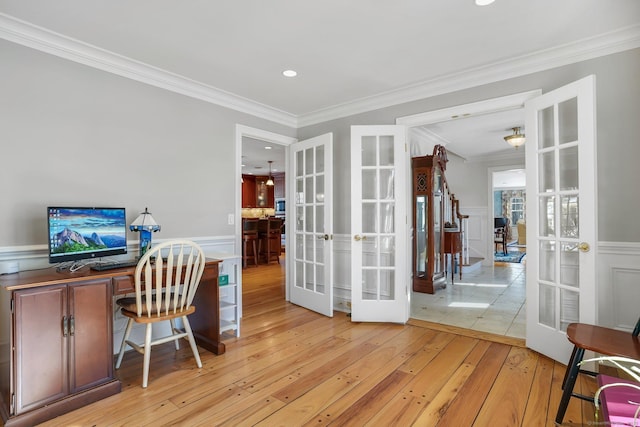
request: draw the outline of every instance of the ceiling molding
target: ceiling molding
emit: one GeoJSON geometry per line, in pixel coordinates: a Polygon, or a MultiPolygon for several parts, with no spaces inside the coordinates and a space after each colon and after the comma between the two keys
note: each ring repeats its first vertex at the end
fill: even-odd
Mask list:
{"type": "Polygon", "coordinates": [[[60,34],[18,19],[8,15],[0,13],[0,38],[50,54],[114,74],[137,81],[207,102],[268,120],[293,128],[297,128],[297,119],[294,115],[256,102],[161,69],[60,34]]]}
{"type": "Polygon", "coordinates": [[[184,77],[54,32],[8,15],[0,13],[0,38],[85,65],[131,79],[294,128],[298,128],[361,113],[430,97],[528,74],[635,48],[640,47],[640,25],[635,25],[605,34],[480,67],[469,69],[383,93],[298,116],[184,77]]]}
{"type": "Polygon", "coordinates": [[[298,116],[298,126],[302,127],[382,108],[431,97],[529,74],[640,47],[640,25],[635,25],[597,36],[585,39],[480,67],[473,68],[426,81],[395,90],[331,107],[307,114],[298,116]]]}
{"type": "Polygon", "coordinates": [[[484,154],[480,156],[472,156],[464,160],[469,163],[486,162],[509,161],[519,161],[524,163],[525,159],[525,149],[515,149],[515,148],[510,151],[503,151],[499,153],[489,154],[484,154]]]}
{"type": "Polygon", "coordinates": [[[525,102],[541,95],[542,91],[539,89],[522,92],[461,105],[430,111],[415,114],[408,116],[400,117],[396,119],[396,124],[411,127],[424,126],[424,125],[462,119],[480,114],[484,114],[523,108],[525,102]]]}

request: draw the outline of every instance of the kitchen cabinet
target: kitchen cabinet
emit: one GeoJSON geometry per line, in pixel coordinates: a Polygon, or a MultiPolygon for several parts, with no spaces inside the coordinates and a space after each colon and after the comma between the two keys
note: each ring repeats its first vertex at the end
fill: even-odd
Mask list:
{"type": "Polygon", "coordinates": [[[242,208],[274,208],[274,186],[270,186],[266,185],[269,176],[264,176],[242,175],[243,182],[242,185],[242,208]]]}

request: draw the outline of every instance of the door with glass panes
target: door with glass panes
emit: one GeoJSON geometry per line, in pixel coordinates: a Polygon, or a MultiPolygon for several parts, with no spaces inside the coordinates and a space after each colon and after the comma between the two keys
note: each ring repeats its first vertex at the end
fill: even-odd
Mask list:
{"type": "Polygon", "coordinates": [[[379,321],[405,323],[409,316],[409,274],[411,261],[409,254],[409,225],[407,210],[410,168],[406,144],[406,128],[402,126],[351,126],[351,277],[352,321],[379,321]]]}
{"type": "Polygon", "coordinates": [[[527,346],[558,361],[567,363],[573,347],[566,337],[566,327],[572,322],[595,323],[596,265],[594,245],[597,241],[596,228],[596,181],[595,160],[596,145],[595,136],[595,76],[590,76],[525,102],[526,125],[527,197],[527,281],[526,334],[527,346]]]}
{"type": "Polygon", "coordinates": [[[287,249],[287,262],[291,263],[290,278],[290,301],[294,303],[327,316],[333,316],[333,277],[331,256],[333,243],[332,162],[332,146],[333,136],[329,133],[290,145],[290,153],[292,176],[289,180],[289,199],[294,203],[288,203],[287,209],[288,225],[292,232],[291,244],[287,249]]]}

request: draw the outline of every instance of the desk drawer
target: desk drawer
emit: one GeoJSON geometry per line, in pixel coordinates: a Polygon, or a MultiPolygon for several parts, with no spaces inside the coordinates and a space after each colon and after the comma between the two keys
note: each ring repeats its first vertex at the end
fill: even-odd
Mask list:
{"type": "Polygon", "coordinates": [[[118,276],[112,278],[113,282],[114,294],[119,295],[117,294],[122,294],[131,293],[135,292],[134,280],[132,276],[118,276]]]}

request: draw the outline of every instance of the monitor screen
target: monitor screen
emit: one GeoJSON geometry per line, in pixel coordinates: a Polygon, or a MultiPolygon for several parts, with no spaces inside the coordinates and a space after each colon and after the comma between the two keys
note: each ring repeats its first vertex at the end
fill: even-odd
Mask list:
{"type": "Polygon", "coordinates": [[[127,228],[125,208],[91,208],[69,207],[48,207],[48,224],[49,262],[54,263],[121,254],[127,253],[127,243],[126,238],[127,228]]]}

